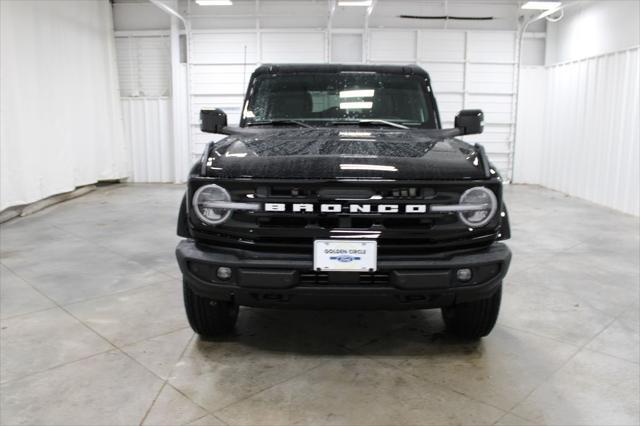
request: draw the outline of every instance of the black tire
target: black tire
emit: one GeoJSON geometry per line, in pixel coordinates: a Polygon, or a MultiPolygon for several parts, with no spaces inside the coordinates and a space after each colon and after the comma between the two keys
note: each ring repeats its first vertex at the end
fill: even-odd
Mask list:
{"type": "Polygon", "coordinates": [[[232,302],[215,300],[199,296],[192,291],[186,283],[183,283],[183,289],[185,309],[190,326],[197,333],[203,337],[207,338],[226,335],[233,331],[238,315],[238,306],[232,302]]]}
{"type": "Polygon", "coordinates": [[[458,304],[451,307],[442,308],[442,315],[448,331],[460,337],[468,339],[478,339],[487,336],[492,330],[497,320],[500,308],[502,284],[500,284],[494,294],[488,298],[470,302],[458,304]]]}

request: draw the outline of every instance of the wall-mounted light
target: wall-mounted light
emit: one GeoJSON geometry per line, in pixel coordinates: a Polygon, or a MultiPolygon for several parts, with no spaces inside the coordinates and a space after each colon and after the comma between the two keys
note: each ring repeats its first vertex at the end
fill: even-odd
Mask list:
{"type": "Polygon", "coordinates": [[[561,6],[563,2],[557,1],[528,1],[522,5],[522,9],[535,10],[550,10],[555,9],[561,6]]]}
{"type": "Polygon", "coordinates": [[[338,6],[353,6],[368,7],[372,5],[372,0],[341,0],[338,2],[338,6]]]}
{"type": "Polygon", "coordinates": [[[195,0],[196,3],[201,6],[230,6],[233,4],[231,0],[195,0]]]}

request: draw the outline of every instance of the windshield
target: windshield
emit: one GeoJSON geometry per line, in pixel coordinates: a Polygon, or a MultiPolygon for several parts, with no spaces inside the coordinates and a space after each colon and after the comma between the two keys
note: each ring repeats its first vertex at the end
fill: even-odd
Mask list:
{"type": "Polygon", "coordinates": [[[384,74],[369,72],[341,72],[339,73],[310,73],[267,75],[259,76],[254,83],[242,115],[243,122],[248,124],[281,120],[295,120],[303,122],[310,122],[315,125],[347,123],[362,120],[383,120],[406,125],[435,128],[435,119],[431,104],[428,100],[424,77],[395,74],[384,74]]]}

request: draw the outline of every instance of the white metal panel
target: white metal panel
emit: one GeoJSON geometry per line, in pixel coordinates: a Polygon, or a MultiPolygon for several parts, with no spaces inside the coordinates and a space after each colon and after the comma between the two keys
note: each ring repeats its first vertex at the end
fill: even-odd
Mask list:
{"type": "Polygon", "coordinates": [[[116,48],[121,96],[148,96],[153,97],[169,95],[171,86],[170,57],[170,43],[168,37],[162,36],[129,36],[116,38],[116,48]]]}
{"type": "Polygon", "coordinates": [[[465,108],[470,109],[482,109],[485,116],[485,120],[487,124],[504,124],[508,125],[512,124],[512,95],[486,94],[468,94],[465,108]]]}
{"type": "Polygon", "coordinates": [[[293,32],[267,32],[261,34],[261,62],[266,63],[290,62],[303,63],[326,62],[325,52],[326,48],[325,39],[325,33],[320,31],[308,32],[310,31],[297,31],[293,32]]]}
{"type": "Polygon", "coordinates": [[[465,60],[465,31],[460,31],[424,30],[419,32],[420,42],[418,48],[418,61],[425,62],[433,62],[438,61],[461,62],[465,60]]]}
{"type": "Polygon", "coordinates": [[[538,67],[523,67],[521,71],[518,94],[518,111],[514,166],[514,182],[519,183],[540,184],[541,159],[544,134],[546,101],[547,71],[544,67],[538,67]]]}
{"type": "Polygon", "coordinates": [[[483,110],[485,117],[485,123],[484,132],[479,135],[465,136],[464,140],[471,143],[480,143],[485,146],[489,158],[498,169],[503,178],[507,180],[511,180],[512,162],[511,143],[513,122],[512,121],[513,95],[486,94],[466,94],[465,109],[479,109],[483,110]]]}
{"type": "Polygon", "coordinates": [[[199,126],[200,114],[200,110],[218,108],[224,110],[228,117],[229,124],[234,126],[238,125],[240,116],[242,103],[243,99],[243,95],[207,95],[205,96],[193,96],[192,105],[193,105],[192,112],[191,123],[199,126]]]}
{"type": "Polygon", "coordinates": [[[130,159],[129,179],[134,182],[173,182],[174,178],[173,150],[171,120],[171,98],[121,98],[125,136],[130,159]]]}
{"type": "Polygon", "coordinates": [[[232,64],[257,63],[257,36],[255,32],[250,32],[197,34],[193,37],[192,44],[191,63],[196,64],[232,64]]]}
{"type": "Polygon", "coordinates": [[[638,162],[640,133],[640,52],[638,48],[554,66],[548,68],[546,111],[545,120],[547,124],[540,149],[542,161],[539,183],[548,187],[635,215],[640,215],[640,171],[638,162]]]}
{"type": "Polygon", "coordinates": [[[174,158],[173,159],[174,167],[173,171],[175,183],[187,181],[192,164],[190,148],[190,140],[191,130],[188,104],[190,100],[187,95],[188,91],[187,80],[187,64],[181,64],[177,69],[177,81],[174,87],[171,101],[183,106],[183,108],[178,108],[177,114],[172,115],[176,121],[172,123],[173,132],[172,137],[174,158]]]}
{"type": "Polygon", "coordinates": [[[467,59],[473,62],[492,63],[490,62],[507,63],[513,63],[515,60],[515,45],[516,37],[515,32],[507,31],[470,31],[468,34],[467,46],[468,44],[468,54],[467,59]]]}
{"type": "Polygon", "coordinates": [[[485,111],[485,131],[483,135],[466,137],[465,140],[482,143],[486,146],[488,154],[505,179],[510,179],[512,166],[511,144],[513,125],[512,113],[513,109],[515,68],[515,33],[508,31],[495,32],[477,31],[421,30],[417,47],[419,62],[429,73],[439,106],[443,127],[451,127],[455,116],[461,109],[477,108],[485,111]]]}
{"type": "Polygon", "coordinates": [[[172,122],[172,104],[169,95],[171,91],[170,39],[166,35],[155,32],[116,37],[121,95],[121,104],[123,111],[123,123],[125,127],[125,137],[130,160],[129,179],[134,182],[171,182],[176,180],[181,181],[186,178],[186,171],[191,166],[183,159],[187,157],[191,163],[191,155],[176,155],[176,148],[185,147],[185,152],[189,153],[188,140],[189,130],[186,103],[186,66],[178,67],[177,84],[179,91],[176,95],[185,104],[184,111],[178,111],[176,118],[185,131],[174,136],[172,122]]]}
{"type": "Polygon", "coordinates": [[[492,162],[506,180],[511,180],[512,174],[512,145],[514,120],[513,115],[514,100],[515,58],[515,47],[516,33],[509,31],[468,31],[466,44],[465,85],[465,97],[464,108],[469,109],[482,109],[485,116],[485,129],[483,134],[470,136],[463,138],[469,142],[483,144],[492,162]]]}
{"type": "Polygon", "coordinates": [[[484,131],[482,134],[462,137],[464,140],[470,143],[479,143],[483,145],[491,161],[501,174],[503,178],[507,179],[511,169],[510,143],[511,135],[511,127],[507,125],[491,124],[485,124],[484,131]]]}
{"type": "Polygon", "coordinates": [[[362,34],[333,34],[331,38],[331,62],[336,63],[362,63],[362,34]]]}
{"type": "Polygon", "coordinates": [[[218,108],[224,110],[227,115],[229,125],[236,126],[239,124],[243,95],[209,95],[207,96],[193,96],[192,99],[191,118],[192,144],[192,158],[196,158],[201,155],[206,144],[212,140],[217,140],[222,138],[222,136],[200,132],[200,110],[205,109],[218,108]]]}
{"type": "Polygon", "coordinates": [[[200,157],[204,151],[205,147],[212,141],[218,141],[222,139],[227,136],[216,134],[205,133],[198,131],[193,134],[193,140],[192,163],[200,157]]]}
{"type": "Polygon", "coordinates": [[[120,91],[121,96],[133,96],[139,93],[138,87],[139,73],[136,57],[136,50],[133,44],[135,40],[131,37],[116,37],[115,41],[120,91]]]}
{"type": "Polygon", "coordinates": [[[503,161],[505,165],[508,158],[505,154],[509,150],[510,134],[510,126],[506,126],[493,124],[493,125],[490,124],[485,126],[484,130],[482,134],[465,137],[469,142],[480,143],[484,145],[488,154],[492,156],[492,160],[497,161],[503,161]]]}
{"type": "Polygon", "coordinates": [[[192,157],[195,158],[201,154],[206,144],[212,140],[219,140],[221,136],[202,133],[199,129],[199,113],[202,108],[220,108],[226,111],[230,125],[238,125],[245,91],[251,74],[259,62],[326,62],[325,32],[319,31],[299,30],[301,31],[231,32],[198,32],[193,34],[191,55],[193,59],[191,66],[191,111],[192,157]],[[247,50],[247,64],[243,63],[245,45],[247,50]],[[217,44],[219,47],[212,47],[211,43],[217,44]]]}
{"type": "Polygon", "coordinates": [[[191,158],[195,159],[201,154],[208,141],[220,139],[222,136],[203,133],[199,131],[200,113],[202,109],[220,108],[227,113],[229,125],[238,125],[244,95],[250,76],[257,64],[260,54],[258,47],[259,34],[255,31],[229,32],[197,32],[192,35],[191,50],[191,71],[190,75],[191,99],[191,116],[189,121],[191,134],[191,158]]]}
{"type": "Polygon", "coordinates": [[[191,92],[193,95],[214,94],[219,95],[240,94],[244,93],[251,74],[255,68],[255,64],[239,65],[228,65],[201,65],[192,67],[191,78],[191,92]]]}
{"type": "Polygon", "coordinates": [[[165,96],[170,94],[171,86],[170,73],[170,42],[168,37],[140,37],[136,39],[138,45],[139,69],[140,74],[141,92],[148,96],[165,96]]]}
{"type": "MultiPolygon", "coordinates": [[[[327,20],[326,16],[326,12],[318,15],[309,14],[305,13],[295,16],[295,25],[292,25],[292,16],[265,16],[259,19],[262,27],[271,29],[276,28],[282,28],[282,29],[294,27],[295,28],[321,28],[325,25],[327,20]]],[[[323,5],[319,2],[317,3],[323,5]]]]}
{"type": "Polygon", "coordinates": [[[373,62],[416,62],[416,50],[417,44],[416,35],[416,31],[407,31],[371,30],[369,33],[369,60],[373,62]]]}
{"type": "Polygon", "coordinates": [[[545,38],[538,37],[534,38],[530,38],[525,36],[523,40],[521,62],[521,66],[543,66],[545,63],[545,51],[548,40],[545,38]]]}
{"type": "Polygon", "coordinates": [[[297,0],[293,2],[289,1],[284,1],[271,0],[267,1],[260,1],[259,8],[262,15],[260,19],[260,26],[263,28],[285,28],[289,27],[302,28],[318,28],[326,25],[328,10],[328,3],[324,1],[305,1],[297,0]]]}
{"type": "Polygon", "coordinates": [[[462,63],[432,63],[426,62],[420,64],[430,75],[432,85],[436,95],[443,92],[456,92],[461,93],[464,91],[465,69],[465,65],[462,63]]]}
{"type": "Polygon", "coordinates": [[[472,93],[511,94],[514,90],[513,86],[514,80],[514,65],[490,64],[483,64],[473,63],[468,65],[467,90],[472,93]]]}
{"type": "Polygon", "coordinates": [[[438,107],[443,126],[444,127],[453,127],[454,119],[455,115],[463,108],[463,93],[451,93],[439,94],[436,90],[435,94],[438,107]]]}

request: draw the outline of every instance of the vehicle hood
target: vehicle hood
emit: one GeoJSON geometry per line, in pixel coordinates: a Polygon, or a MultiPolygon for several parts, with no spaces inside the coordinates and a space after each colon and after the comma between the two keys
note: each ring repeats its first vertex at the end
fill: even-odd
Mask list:
{"type": "Polygon", "coordinates": [[[434,137],[434,130],[398,129],[304,128],[300,129],[265,129],[251,134],[230,136],[215,143],[210,151],[203,168],[207,176],[222,178],[323,179],[375,179],[398,180],[453,179],[482,179],[486,177],[479,153],[474,146],[454,138],[434,137]]]}

